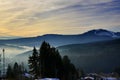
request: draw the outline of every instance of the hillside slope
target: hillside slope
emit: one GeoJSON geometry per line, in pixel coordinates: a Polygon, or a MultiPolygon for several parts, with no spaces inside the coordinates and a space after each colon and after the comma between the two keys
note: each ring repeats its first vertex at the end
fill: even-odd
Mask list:
{"type": "Polygon", "coordinates": [[[105,72],[109,72],[113,70],[117,67],[120,66],[120,39],[115,40],[109,41],[100,42],[85,44],[77,44],[69,45],[58,47],[59,50],[62,55],[68,55],[71,59],[74,64],[79,68],[83,68],[85,71],[90,72],[99,72],[103,71],[105,72]]]}

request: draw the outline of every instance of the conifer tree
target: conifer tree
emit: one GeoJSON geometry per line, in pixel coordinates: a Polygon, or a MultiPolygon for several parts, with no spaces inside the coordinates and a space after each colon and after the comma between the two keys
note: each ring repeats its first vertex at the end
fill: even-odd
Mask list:
{"type": "Polygon", "coordinates": [[[24,65],[22,64],[19,65],[16,61],[13,66],[13,67],[9,64],[7,68],[6,76],[8,80],[23,80],[22,77],[25,71],[23,68],[24,68],[24,65]]]}
{"type": "MultiPolygon", "coordinates": [[[[48,66],[52,64],[48,64],[50,63],[49,58],[50,49],[50,45],[44,41],[41,46],[39,51],[40,53],[39,57],[40,55],[40,60],[39,61],[41,69],[40,68],[41,72],[41,77],[48,77],[48,75],[46,74],[50,73],[46,71],[48,71],[48,66]]],[[[49,68],[50,68],[50,67],[49,66],[49,68]]]]}
{"type": "Polygon", "coordinates": [[[56,50],[56,48],[50,46],[49,43],[48,43],[44,41],[41,46],[40,49],[40,60],[41,72],[41,76],[44,77],[59,77],[60,78],[61,77],[62,65],[62,60],[60,55],[59,54],[58,50],[56,50]]]}
{"type": "Polygon", "coordinates": [[[40,74],[39,71],[38,58],[38,53],[35,47],[34,47],[32,56],[29,57],[29,62],[28,60],[29,64],[30,72],[33,76],[34,74],[34,76],[36,79],[39,75],[40,74]]]}
{"type": "Polygon", "coordinates": [[[10,64],[8,66],[6,76],[7,74],[7,79],[12,79],[14,77],[13,74],[13,70],[10,64]]]}
{"type": "Polygon", "coordinates": [[[64,56],[63,59],[64,73],[64,79],[67,80],[76,80],[77,75],[76,77],[77,74],[77,71],[74,65],[73,65],[68,57],[69,56],[64,56]]]}
{"type": "Polygon", "coordinates": [[[61,80],[75,80],[75,76],[74,75],[76,74],[76,70],[75,66],[71,63],[68,57],[69,56],[64,56],[63,60],[60,55],[58,50],[54,47],[51,47],[50,44],[44,41],[41,45],[40,49],[39,50],[39,55],[38,53],[35,47],[34,47],[32,56],[30,56],[28,61],[29,63],[30,72],[33,76],[34,75],[35,78],[39,77],[44,78],[55,78],[55,77],[60,79],[61,80]],[[64,72],[64,76],[63,74],[64,72]]]}
{"type": "Polygon", "coordinates": [[[16,61],[13,67],[13,73],[15,78],[18,78],[19,72],[19,66],[17,62],[16,61]]]}

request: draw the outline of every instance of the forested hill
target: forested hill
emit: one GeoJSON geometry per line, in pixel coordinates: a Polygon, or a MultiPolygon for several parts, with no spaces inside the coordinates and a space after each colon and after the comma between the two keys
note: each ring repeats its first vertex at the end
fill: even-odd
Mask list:
{"type": "Polygon", "coordinates": [[[115,69],[115,68],[120,66],[120,39],[116,39],[118,40],[106,41],[99,42],[93,43],[83,44],[79,44],[67,45],[58,47],[59,50],[61,54],[66,55],[68,55],[76,66],[80,68],[83,68],[85,71],[90,72],[100,72],[104,71],[105,72],[109,72],[115,69]]]}

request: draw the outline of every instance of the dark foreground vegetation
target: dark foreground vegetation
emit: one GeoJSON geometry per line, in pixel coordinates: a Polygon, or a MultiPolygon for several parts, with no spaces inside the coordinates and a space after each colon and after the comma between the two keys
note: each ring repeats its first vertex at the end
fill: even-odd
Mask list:
{"type": "Polygon", "coordinates": [[[50,46],[49,43],[47,43],[44,41],[41,46],[39,50],[39,51],[38,53],[35,47],[34,47],[32,56],[29,57],[29,62],[28,60],[29,64],[30,72],[33,76],[34,75],[35,78],[47,78],[45,77],[52,78],[58,78],[64,80],[76,80],[77,72],[77,71],[74,65],[72,64],[67,56],[64,56],[63,59],[61,57],[57,49],[53,47],[50,46]]]}
{"type": "Polygon", "coordinates": [[[61,57],[61,55],[60,55],[58,50],[54,47],[50,46],[50,44],[44,41],[41,46],[39,50],[38,50],[34,47],[32,55],[29,56],[28,61],[29,71],[27,72],[28,71],[24,68],[24,64],[18,65],[16,62],[13,67],[10,65],[8,65],[7,74],[7,76],[6,76],[8,80],[23,80],[32,79],[49,78],[59,78],[61,80],[76,80],[78,77],[78,72],[74,65],[75,64],[72,64],[69,58],[68,57],[68,56],[61,57]],[[25,73],[27,73],[30,75],[26,77],[25,74],[25,73]]]}
{"type": "MultiPolygon", "coordinates": [[[[89,74],[83,73],[85,72],[81,69],[76,69],[76,67],[71,62],[68,56],[66,55],[62,57],[61,56],[58,50],[54,47],[50,46],[50,44],[44,41],[41,45],[41,46],[38,51],[34,46],[32,53],[32,55],[28,56],[28,62],[29,70],[26,70],[23,63],[20,64],[20,63],[15,62],[13,66],[13,64],[9,64],[7,69],[6,76],[7,80],[32,80],[44,78],[59,78],[61,80],[77,80],[81,79],[86,78],[87,75],[88,76],[92,76],[95,80],[95,78],[97,79],[101,79],[101,77],[107,78],[111,77],[120,78],[120,68],[119,66],[115,68],[113,72],[108,74],[104,73],[99,73],[89,74]]],[[[77,62],[80,64],[82,63],[77,62]]],[[[91,77],[87,77],[88,78],[89,78],[91,77]]]]}

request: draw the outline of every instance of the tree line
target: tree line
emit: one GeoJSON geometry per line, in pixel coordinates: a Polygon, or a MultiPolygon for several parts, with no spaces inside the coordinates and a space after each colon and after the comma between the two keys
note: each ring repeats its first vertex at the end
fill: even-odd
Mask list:
{"type": "Polygon", "coordinates": [[[78,74],[76,69],[74,65],[75,64],[72,64],[69,58],[67,57],[69,56],[65,56],[62,58],[59,52],[55,47],[51,47],[50,44],[44,41],[41,45],[40,49],[38,51],[34,46],[33,52],[31,56],[29,56],[28,65],[29,63],[29,67],[30,71],[29,69],[30,74],[34,76],[35,79],[42,78],[59,78],[61,80],[76,80],[78,74]]]}
{"type": "MultiPolygon", "coordinates": [[[[7,80],[33,80],[34,77],[34,79],[43,78],[59,78],[61,80],[77,80],[79,78],[84,76],[85,75],[84,71],[80,69],[80,70],[75,68],[74,64],[72,64],[68,56],[66,55],[62,57],[59,52],[55,47],[53,47],[48,43],[44,41],[41,45],[39,49],[38,50],[34,47],[31,55],[29,57],[28,55],[28,60],[29,72],[24,68],[24,64],[23,63],[19,64],[16,62],[15,61],[14,65],[10,64],[8,64],[6,75],[7,80]],[[31,74],[33,78],[27,78],[25,77],[25,73],[27,73],[31,74]]],[[[117,74],[119,78],[120,74],[120,67],[117,68],[114,69],[116,70],[112,71],[117,74]]]]}
{"type": "Polygon", "coordinates": [[[10,80],[23,80],[22,77],[23,79],[23,74],[28,71],[24,68],[24,64],[23,63],[19,64],[18,64],[16,61],[12,67],[12,64],[8,64],[6,75],[6,78],[10,80]]]}

